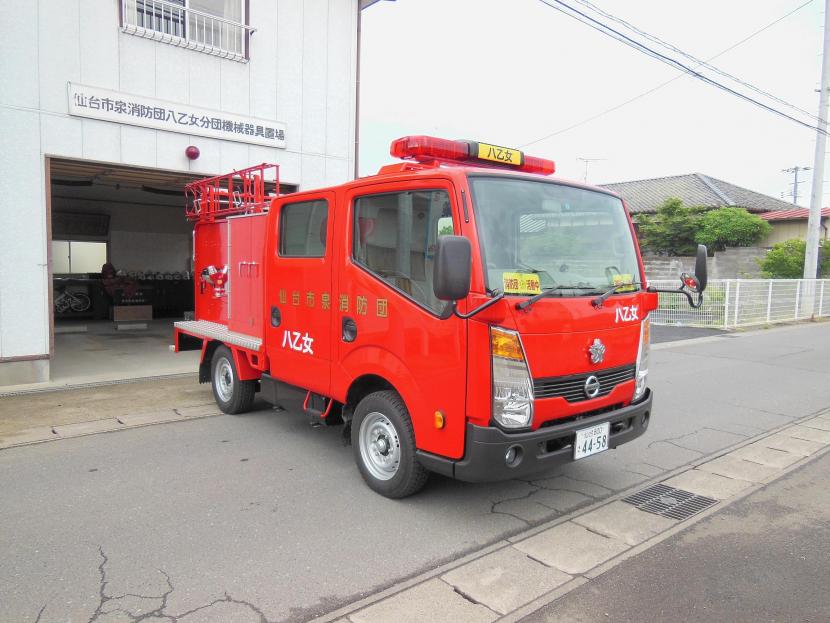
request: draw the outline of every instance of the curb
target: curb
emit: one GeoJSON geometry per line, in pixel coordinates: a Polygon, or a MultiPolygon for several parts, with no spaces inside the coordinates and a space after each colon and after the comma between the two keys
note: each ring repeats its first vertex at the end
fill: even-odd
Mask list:
{"type": "Polygon", "coordinates": [[[92,388],[105,386],[127,384],[160,380],[167,380],[191,377],[195,378],[198,375],[194,372],[182,372],[159,375],[83,382],[71,383],[60,385],[36,384],[37,386],[28,387],[6,391],[0,390],[0,398],[18,396],[30,394],[35,394],[92,388]]]}
{"type": "Polygon", "coordinates": [[[73,438],[133,429],[153,425],[214,417],[222,414],[214,404],[125,415],[116,417],[52,426],[42,426],[21,431],[13,436],[0,440],[0,451],[13,448],[73,438]]]}

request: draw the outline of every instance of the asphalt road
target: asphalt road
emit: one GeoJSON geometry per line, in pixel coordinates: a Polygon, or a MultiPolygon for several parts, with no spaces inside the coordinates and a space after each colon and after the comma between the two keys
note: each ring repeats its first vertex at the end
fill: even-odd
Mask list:
{"type": "Polygon", "coordinates": [[[765,623],[820,623],[830,620],[830,566],[830,490],[827,486],[830,455],[826,454],[776,482],[679,533],[524,619],[521,623],[707,623],[711,621],[765,623]]]}
{"type": "Polygon", "coordinates": [[[301,415],[264,408],[245,416],[225,416],[0,450],[0,621],[138,621],[263,621],[303,621],[477,548],[797,418],[830,406],[830,349],[830,324],[816,324],[655,347],[650,382],[655,391],[655,413],[648,434],[631,444],[528,481],[470,485],[436,477],[422,494],[399,502],[378,497],[363,484],[338,428],[311,428],[301,415]]]}
{"type": "Polygon", "coordinates": [[[680,340],[684,340],[721,335],[728,337],[732,334],[719,329],[662,325],[651,324],[651,340],[653,344],[680,340]]]}

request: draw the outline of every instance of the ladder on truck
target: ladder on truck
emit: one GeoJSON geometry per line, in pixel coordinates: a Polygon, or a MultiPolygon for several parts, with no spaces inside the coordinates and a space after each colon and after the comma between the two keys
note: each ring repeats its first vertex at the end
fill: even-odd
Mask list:
{"type": "Polygon", "coordinates": [[[185,211],[187,219],[193,221],[211,222],[233,215],[267,212],[271,201],[278,196],[279,188],[278,164],[264,163],[218,176],[196,180],[184,186],[186,202],[185,211]],[[267,188],[268,184],[273,184],[273,192],[269,192],[267,188]]]}

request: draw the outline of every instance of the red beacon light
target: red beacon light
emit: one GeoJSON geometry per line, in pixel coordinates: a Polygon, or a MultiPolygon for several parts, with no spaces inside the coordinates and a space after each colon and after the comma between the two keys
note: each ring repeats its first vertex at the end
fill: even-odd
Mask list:
{"type": "Polygon", "coordinates": [[[390,150],[392,156],[406,160],[413,160],[421,163],[472,164],[485,167],[504,168],[522,172],[549,175],[555,173],[555,163],[550,160],[526,155],[520,150],[479,142],[451,140],[420,135],[403,137],[392,142],[390,150]]]}

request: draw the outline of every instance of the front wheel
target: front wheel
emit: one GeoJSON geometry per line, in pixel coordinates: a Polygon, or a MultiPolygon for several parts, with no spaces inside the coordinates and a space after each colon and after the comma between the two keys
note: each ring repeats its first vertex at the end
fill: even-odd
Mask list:
{"type": "Polygon", "coordinates": [[[429,474],[417,460],[413,427],[407,410],[399,395],[393,391],[381,391],[367,395],[356,407],[351,427],[352,444],[356,462],[363,478],[374,491],[390,498],[402,498],[414,494],[424,486],[429,474]]]}
{"type": "Polygon", "coordinates": [[[238,414],[250,410],[253,402],[256,389],[256,381],[240,381],[231,351],[226,346],[220,346],[215,350],[211,362],[211,379],[214,398],[221,411],[227,414],[238,414]]]}

